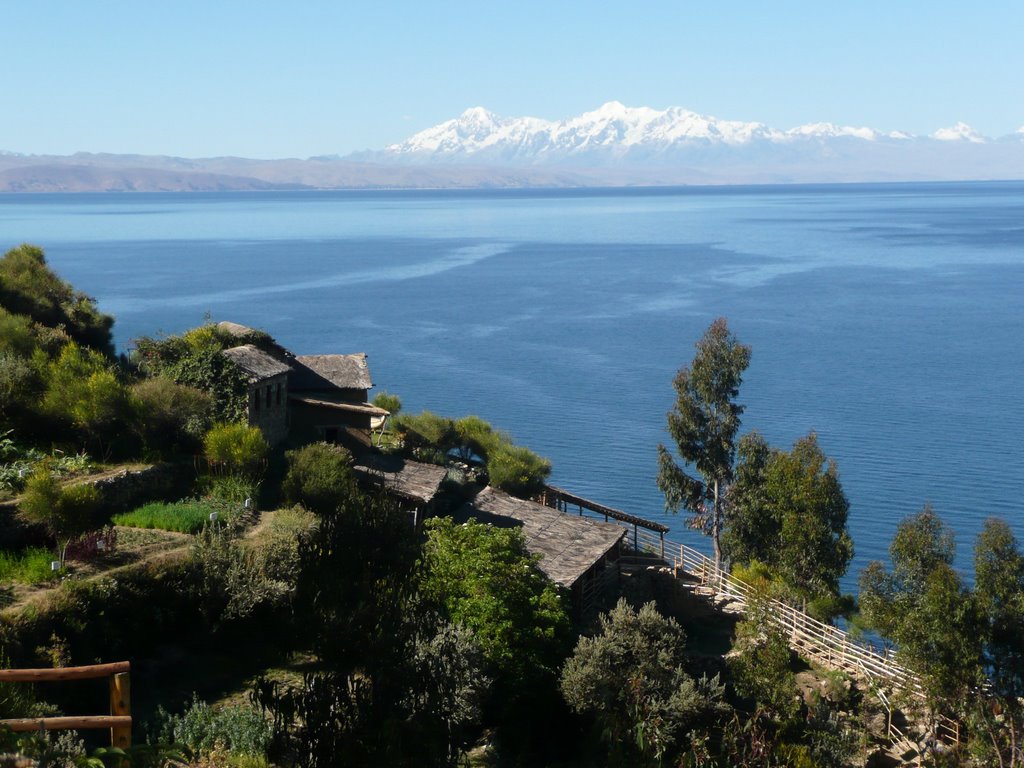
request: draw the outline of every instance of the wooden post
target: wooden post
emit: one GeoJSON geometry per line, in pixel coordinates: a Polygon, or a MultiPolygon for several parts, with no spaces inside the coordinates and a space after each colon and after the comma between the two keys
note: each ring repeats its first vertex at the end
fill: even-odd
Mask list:
{"type": "MultiPolygon", "coordinates": [[[[130,691],[130,679],[128,671],[112,675],[110,679],[110,711],[112,716],[131,716],[130,691]]],[[[131,724],[111,727],[111,747],[127,748],[131,746],[131,724]]]]}

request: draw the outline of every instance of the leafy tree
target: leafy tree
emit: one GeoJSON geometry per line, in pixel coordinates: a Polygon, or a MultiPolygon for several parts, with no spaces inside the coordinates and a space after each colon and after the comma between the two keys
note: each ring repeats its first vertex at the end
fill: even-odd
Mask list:
{"type": "Polygon", "coordinates": [[[482,463],[486,469],[490,484],[516,496],[527,498],[540,492],[551,471],[551,463],[525,447],[515,445],[507,433],[493,428],[489,423],[477,416],[469,416],[455,420],[424,411],[415,415],[402,414],[398,420],[398,429],[406,433],[406,442],[413,450],[413,456],[441,464],[447,463],[453,455],[466,462],[482,463]]]}
{"type": "Polygon", "coordinates": [[[408,515],[386,495],[365,496],[355,491],[324,512],[317,527],[300,543],[296,627],[316,656],[316,670],[306,675],[300,685],[287,687],[262,681],[253,695],[274,716],[275,733],[297,766],[372,765],[453,765],[465,747],[488,683],[481,652],[470,630],[440,621],[416,595],[419,545],[408,515]]]}
{"type": "Polygon", "coordinates": [[[315,443],[287,453],[289,466],[282,485],[282,491],[289,502],[299,504],[320,515],[328,514],[356,492],[354,477],[351,468],[351,457],[348,451],[340,446],[324,443],[315,443]]]}
{"type": "Polygon", "coordinates": [[[825,456],[813,433],[796,441],[791,452],[768,448],[763,438],[753,432],[741,440],[735,482],[731,489],[729,511],[723,538],[725,550],[739,562],[761,561],[776,570],[793,595],[803,599],[839,597],[839,581],[853,556],[853,545],[846,526],[849,505],[841,486],[835,462],[825,456]]]}
{"type": "Polygon", "coordinates": [[[686,633],[673,619],[663,617],[650,602],[636,612],[623,598],[612,611],[599,617],[599,632],[592,637],[582,637],[562,670],[560,685],[564,697],[574,711],[592,715],[596,720],[600,734],[614,752],[622,752],[622,757],[640,756],[645,763],[660,763],[670,751],[684,746],[689,732],[699,725],[706,728],[728,708],[722,703],[724,689],[716,679],[695,679],[687,672],[685,655],[686,633]]]}
{"type": "Polygon", "coordinates": [[[222,468],[228,472],[252,477],[258,473],[269,452],[269,445],[258,427],[235,423],[214,425],[206,434],[203,441],[205,455],[208,462],[212,467],[222,468]]]}
{"type": "Polygon", "coordinates": [[[32,413],[36,406],[40,384],[37,371],[27,359],[8,352],[0,352],[0,428],[18,428],[31,419],[32,413]]]}
{"type": "Polygon", "coordinates": [[[27,316],[9,313],[4,307],[0,306],[0,353],[17,355],[21,357],[30,357],[37,344],[31,321],[27,316]]]}
{"type": "Polygon", "coordinates": [[[753,699],[759,706],[784,723],[795,719],[799,709],[799,697],[795,676],[791,669],[791,651],[786,637],[771,616],[771,606],[765,600],[754,600],[748,606],[745,618],[736,626],[736,640],[733,647],[735,654],[730,658],[729,666],[734,678],[736,688],[740,695],[753,699]]]}
{"type": "Polygon", "coordinates": [[[996,692],[1009,699],[1024,699],[1024,557],[1017,541],[1005,521],[993,518],[986,521],[975,546],[975,593],[984,624],[986,665],[996,692]]]}
{"type": "Polygon", "coordinates": [[[972,745],[980,764],[1015,766],[1024,765],[1024,637],[1024,557],[1009,527],[1004,521],[992,518],[986,521],[975,546],[975,596],[982,622],[983,662],[990,684],[989,689],[972,696],[971,728],[979,735],[972,745]]]}
{"type": "Polygon", "coordinates": [[[936,711],[952,704],[963,702],[965,694],[977,681],[979,672],[978,661],[980,654],[979,623],[974,599],[952,567],[954,548],[953,535],[927,505],[921,512],[901,522],[890,546],[891,572],[876,560],[862,572],[860,582],[860,605],[866,623],[897,644],[899,657],[910,668],[919,674],[930,706],[936,711]]]}
{"type": "Polygon", "coordinates": [[[124,424],[129,416],[129,403],[127,390],[108,360],[95,351],[71,342],[64,346],[54,360],[46,361],[41,352],[36,353],[35,362],[44,372],[42,377],[46,385],[41,404],[42,411],[56,420],[68,423],[103,452],[107,443],[124,424]]]}
{"type": "Polygon", "coordinates": [[[778,551],[781,535],[781,519],[766,492],[768,463],[772,457],[772,449],[762,435],[755,431],[743,436],[738,442],[735,478],[729,494],[729,508],[722,532],[722,550],[734,563],[748,565],[755,563],[769,564],[778,551]]]}
{"type": "Polygon", "coordinates": [[[544,484],[551,471],[551,464],[549,460],[539,456],[525,446],[501,445],[490,454],[487,466],[490,484],[506,492],[521,498],[530,498],[543,490],[544,484]]]}
{"type": "Polygon", "coordinates": [[[400,397],[382,390],[376,394],[373,400],[373,405],[388,411],[394,417],[401,411],[402,405],[400,397]]]}
{"type": "Polygon", "coordinates": [[[526,695],[532,687],[552,682],[567,651],[570,627],[566,597],[537,569],[537,558],[528,552],[521,532],[517,529],[496,528],[472,521],[459,525],[449,518],[434,518],[426,522],[427,540],[424,546],[421,591],[425,598],[439,606],[453,623],[467,627],[473,631],[496,680],[513,697],[526,695]]]}
{"type": "Polygon", "coordinates": [[[132,424],[146,448],[158,451],[175,450],[194,450],[211,425],[212,401],[209,395],[195,388],[177,383],[163,376],[144,379],[130,387],[129,396],[134,414],[132,424]]]}
{"type": "Polygon", "coordinates": [[[720,566],[722,556],[720,539],[726,512],[726,492],[734,476],[735,442],[743,407],[736,402],[743,374],[750,362],[751,348],[741,344],[729,330],[725,318],[716,319],[696,345],[696,353],[691,365],[680,369],[673,383],[676,393],[676,402],[667,416],[668,430],[684,463],[693,467],[698,476],[689,475],[662,444],[658,446],[659,458],[658,484],[666,498],[666,508],[676,511],[683,505],[691,514],[688,524],[711,537],[716,564],[720,566]]]}
{"type": "Polygon", "coordinates": [[[56,542],[60,564],[64,566],[68,544],[74,539],[96,527],[94,516],[101,499],[99,491],[91,484],[80,484],[63,486],[51,472],[46,462],[41,462],[27,480],[20,507],[21,514],[31,522],[43,525],[56,542]]]}
{"type": "Polygon", "coordinates": [[[82,345],[108,355],[113,353],[111,330],[114,321],[112,317],[99,312],[93,299],[59,278],[48,266],[42,248],[24,244],[7,252],[0,260],[0,304],[11,313],[27,316],[36,322],[51,328],[63,328],[71,339],[82,345]]]}

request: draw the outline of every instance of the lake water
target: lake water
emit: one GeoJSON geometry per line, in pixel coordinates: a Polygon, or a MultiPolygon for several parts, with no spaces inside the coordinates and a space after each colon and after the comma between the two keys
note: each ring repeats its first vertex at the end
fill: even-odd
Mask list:
{"type": "MultiPolygon", "coordinates": [[[[858,550],[846,587],[869,560],[883,557],[898,520],[930,502],[958,534],[958,564],[969,570],[974,536],[987,515],[1001,515],[1024,539],[1024,334],[1024,182],[535,192],[393,192],[0,196],[0,250],[27,240],[45,247],[51,265],[117,317],[116,339],[122,349],[137,335],[180,331],[210,316],[264,328],[296,353],[368,352],[376,388],[400,394],[407,410],[429,409],[451,416],[479,414],[554,462],[553,483],[635,514],[663,520],[663,502],[655,484],[656,450],[673,397],[672,378],[712,319],[723,314],[754,355],[741,392],[745,430],[756,429],[780,447],[813,429],[838,466],[851,505],[850,526],[858,550]]],[[[705,542],[669,515],[676,537],[707,549],[705,542]]]]}

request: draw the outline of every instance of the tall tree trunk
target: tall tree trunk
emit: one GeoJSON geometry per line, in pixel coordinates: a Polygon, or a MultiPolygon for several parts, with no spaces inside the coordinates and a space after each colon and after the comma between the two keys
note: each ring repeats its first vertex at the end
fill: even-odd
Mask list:
{"type": "Polygon", "coordinates": [[[711,531],[716,572],[716,579],[721,569],[721,564],[722,558],[720,544],[720,532],[722,519],[722,515],[720,505],[719,482],[717,479],[713,483],[713,496],[712,527],[711,531]]]}

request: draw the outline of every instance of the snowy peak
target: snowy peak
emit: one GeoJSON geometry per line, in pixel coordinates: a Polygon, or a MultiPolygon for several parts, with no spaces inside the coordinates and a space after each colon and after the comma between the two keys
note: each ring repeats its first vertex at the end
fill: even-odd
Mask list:
{"type": "MultiPolygon", "coordinates": [[[[551,165],[589,167],[693,167],[715,165],[791,167],[796,162],[828,165],[841,160],[854,166],[865,158],[887,170],[897,153],[913,152],[917,156],[953,149],[949,142],[990,146],[997,144],[962,122],[926,137],[899,131],[882,132],[872,128],[817,122],[782,130],[762,123],[722,119],[676,106],[663,109],[630,106],[612,100],[593,110],[560,120],[525,117],[505,118],[480,107],[469,108],[458,117],[424,130],[371,156],[382,161],[460,163],[529,166],[551,165]]],[[[1020,131],[1000,143],[1024,144],[1024,126],[1020,131]]],[[[934,161],[921,161],[919,166],[928,169],[934,161]]]]}
{"type": "Polygon", "coordinates": [[[853,137],[869,141],[873,141],[883,136],[879,132],[867,127],[860,128],[844,126],[838,126],[829,122],[819,122],[796,127],[785,132],[786,136],[796,138],[800,137],[809,138],[813,137],[820,138],[853,137]]]}
{"type": "Polygon", "coordinates": [[[986,138],[972,127],[963,122],[958,122],[953,126],[937,130],[931,137],[941,141],[966,141],[972,143],[985,143],[986,138]]]}

